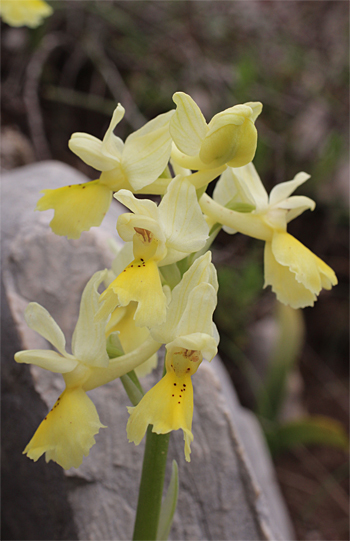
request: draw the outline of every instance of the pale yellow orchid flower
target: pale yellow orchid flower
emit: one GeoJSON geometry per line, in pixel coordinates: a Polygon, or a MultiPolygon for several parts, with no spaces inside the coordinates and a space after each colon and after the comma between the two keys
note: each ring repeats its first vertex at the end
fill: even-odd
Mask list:
{"type": "Polygon", "coordinates": [[[44,18],[50,16],[53,12],[52,7],[43,0],[0,0],[0,14],[4,22],[14,27],[27,26],[33,28],[37,27],[42,23],[44,18]]]}
{"type": "Polygon", "coordinates": [[[185,459],[190,462],[190,446],[193,439],[192,428],[193,406],[193,390],[191,377],[196,371],[204,358],[210,361],[217,353],[218,334],[212,318],[216,303],[217,281],[215,269],[211,262],[211,255],[208,251],[204,256],[198,258],[184,275],[181,281],[172,291],[172,299],[168,307],[166,321],[161,325],[151,329],[151,334],[155,340],[166,344],[166,374],[142,399],[136,407],[128,407],[130,417],[127,426],[128,439],[138,445],[143,438],[149,424],[152,425],[152,431],[158,434],[164,434],[174,430],[183,429],[185,444],[185,459]]]}
{"type": "Polygon", "coordinates": [[[337,278],[333,270],[297,240],[287,232],[287,224],[307,209],[314,210],[315,202],[306,196],[290,196],[294,190],[308,179],[309,175],[302,172],[297,174],[293,180],[276,185],[272,190],[269,198],[252,162],[244,167],[226,170],[217,184],[212,199],[204,193],[200,201],[200,206],[209,219],[209,224],[219,223],[223,225],[228,233],[240,232],[249,236],[265,241],[265,287],[271,285],[279,301],[294,308],[301,308],[313,305],[322,288],[328,289],[337,284],[337,278]]]}
{"type": "Polygon", "coordinates": [[[133,243],[133,251],[134,259],[109,286],[100,298],[104,303],[99,311],[100,315],[104,317],[112,312],[118,306],[127,306],[132,300],[138,303],[134,318],[137,326],[150,328],[163,322],[166,317],[167,298],[163,290],[158,267],[168,265],[184,258],[189,254],[198,251],[203,247],[208,236],[208,226],[198,204],[195,188],[185,177],[177,176],[172,180],[164,197],[158,206],[153,201],[136,199],[131,192],[124,190],[119,191],[114,197],[134,212],[121,215],[118,219],[117,226],[118,232],[124,241],[133,243]]]}
{"type": "Polygon", "coordinates": [[[53,460],[66,469],[79,466],[95,442],[94,437],[103,426],[93,403],[85,392],[108,382],[132,370],[156,352],[160,345],[150,338],[141,349],[136,350],[130,354],[110,360],[106,351],[106,343],[105,332],[106,320],[95,321],[94,316],[97,310],[99,294],[97,288],[106,276],[106,271],[101,271],[94,274],[86,286],[82,295],[79,316],[72,340],[72,354],[67,353],[65,347],[65,338],[60,328],[47,311],[37,303],[30,303],[26,309],[25,316],[28,326],[40,334],[54,346],[58,352],[51,350],[33,350],[21,351],[15,354],[15,360],[19,363],[34,364],[49,371],[62,374],[65,381],[66,387],[51,410],[42,422],[23,452],[36,462],[45,452],[46,461],[53,460]]]}
{"type": "Polygon", "coordinates": [[[102,172],[100,178],[91,182],[54,189],[42,189],[43,197],[38,201],[36,209],[41,211],[50,209],[54,209],[55,213],[50,225],[55,234],[72,238],[79,238],[82,232],[88,230],[92,227],[100,225],[110,206],[113,192],[123,189],[127,189],[133,192],[164,193],[170,180],[166,177],[158,179],[166,168],[170,156],[171,146],[171,140],[169,130],[169,122],[174,111],[160,115],[132,134],[124,142],[112,132],[124,116],[125,109],[119,104],[114,112],[108,129],[102,141],[91,135],[83,133],[74,133],[69,142],[70,149],[89,165],[102,172]]]}
{"type": "Polygon", "coordinates": [[[198,106],[190,96],[182,92],[174,93],[173,99],[177,106],[176,111],[170,121],[170,131],[174,144],[172,154],[172,160],[182,166],[193,170],[214,169],[226,165],[237,167],[243,166],[251,161],[255,154],[257,142],[257,132],[254,123],[262,109],[262,104],[258,102],[250,102],[232,107],[215,115],[208,124],[198,106]]]}

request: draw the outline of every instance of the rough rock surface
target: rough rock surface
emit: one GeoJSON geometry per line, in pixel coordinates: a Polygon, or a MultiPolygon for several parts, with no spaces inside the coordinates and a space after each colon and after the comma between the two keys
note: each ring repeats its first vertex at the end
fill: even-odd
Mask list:
{"type": "MultiPolygon", "coordinates": [[[[3,431],[3,539],[44,539],[123,540],[131,539],[144,444],[137,447],[127,442],[125,428],[128,416],[126,408],[129,403],[119,380],[88,393],[95,403],[103,424],[107,425],[96,438],[96,444],[80,468],[65,472],[55,464],[45,464],[43,457],[35,464],[20,453],[64,386],[62,377],[35,367],[19,366],[13,361],[13,353],[19,349],[48,347],[46,341],[26,327],[22,312],[29,301],[37,301],[48,309],[69,339],[77,317],[80,295],[89,277],[97,270],[109,266],[113,257],[108,248],[108,238],[116,237],[115,224],[122,207],[114,203],[101,227],[84,233],[79,240],[69,240],[53,235],[48,226],[53,212],[34,212],[40,189],[57,187],[86,181],[85,177],[65,165],[54,162],[43,162],[7,173],[2,180],[2,251],[4,294],[3,310],[3,431]]],[[[170,536],[172,540],[224,540],[293,539],[293,533],[274,477],[273,470],[259,427],[253,415],[239,405],[233,388],[219,359],[210,364],[203,362],[194,379],[195,409],[193,424],[194,439],[190,465],[184,461],[182,434],[178,431],[172,434],[169,455],[179,463],[180,481],[180,497],[170,536]]],[[[145,389],[149,388],[159,374],[155,373],[145,379],[145,389]]]]}

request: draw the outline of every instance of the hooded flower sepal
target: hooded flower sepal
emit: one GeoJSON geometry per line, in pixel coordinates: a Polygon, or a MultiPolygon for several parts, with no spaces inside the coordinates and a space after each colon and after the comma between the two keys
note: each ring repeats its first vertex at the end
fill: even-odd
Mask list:
{"type": "Polygon", "coordinates": [[[172,159],[183,167],[197,170],[217,168],[226,164],[233,167],[241,167],[252,161],[255,154],[257,142],[257,132],[254,123],[263,108],[260,102],[250,102],[243,105],[237,105],[219,113],[207,124],[198,106],[190,96],[182,92],[174,93],[173,99],[177,106],[176,111],[170,122],[170,131],[175,145],[172,152],[172,159]]]}
{"type": "Polygon", "coordinates": [[[301,243],[291,235],[284,231],[275,231],[271,242],[266,242],[264,255],[265,263],[265,282],[264,287],[271,286],[279,301],[294,308],[303,308],[307,306],[313,306],[322,288],[329,290],[337,283],[337,278],[333,270],[301,243]]]}
{"type": "Polygon", "coordinates": [[[67,469],[73,467],[78,468],[81,464],[84,456],[88,456],[90,448],[95,444],[94,436],[98,433],[100,428],[106,428],[101,423],[94,404],[80,386],[67,389],[62,393],[51,410],[39,426],[33,437],[22,452],[36,462],[44,453],[46,462],[52,460],[58,463],[62,468],[67,469]]]}

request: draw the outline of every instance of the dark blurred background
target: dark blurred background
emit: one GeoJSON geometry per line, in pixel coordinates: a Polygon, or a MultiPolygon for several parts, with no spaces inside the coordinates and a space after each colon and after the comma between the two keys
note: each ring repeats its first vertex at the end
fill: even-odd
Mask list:
{"type": "MultiPolygon", "coordinates": [[[[284,417],[288,419],[308,414],[327,416],[348,428],[348,317],[349,103],[348,86],[349,64],[349,3],[342,1],[108,1],[50,1],[55,13],[36,29],[12,28],[1,22],[2,70],[2,105],[1,152],[2,171],[45,159],[61,160],[80,170],[92,179],[98,175],[68,150],[67,142],[73,131],[88,132],[102,139],[117,101],[126,108],[125,120],[118,126],[118,135],[123,138],[153,117],[174,107],[171,96],[178,89],[187,92],[197,101],[207,119],[221,110],[245,101],[261,101],[265,107],[257,122],[259,138],[255,164],[268,191],[274,184],[292,179],[296,173],[303,170],[311,174],[311,179],[296,192],[313,198],[317,204],[315,212],[307,212],[290,224],[289,231],[335,269],[340,284],[329,292],[323,292],[314,308],[307,308],[297,317],[303,330],[288,379],[284,417]]],[[[218,268],[220,291],[216,320],[221,336],[220,353],[225,362],[243,404],[257,411],[257,387],[263,385],[267,368],[263,350],[271,351],[275,329],[279,324],[274,295],[263,289],[263,243],[239,235],[229,236],[221,231],[214,246],[214,260],[218,268]]],[[[307,445],[300,441],[275,454],[276,471],[299,539],[348,539],[348,457],[346,451],[324,439],[323,445],[307,445]]]]}

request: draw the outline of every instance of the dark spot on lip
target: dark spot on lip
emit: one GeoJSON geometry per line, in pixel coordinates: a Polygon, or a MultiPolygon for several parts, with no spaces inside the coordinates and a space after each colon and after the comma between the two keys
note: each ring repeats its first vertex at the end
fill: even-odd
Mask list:
{"type": "Polygon", "coordinates": [[[176,383],[174,383],[174,386],[176,386],[176,383]]]}

